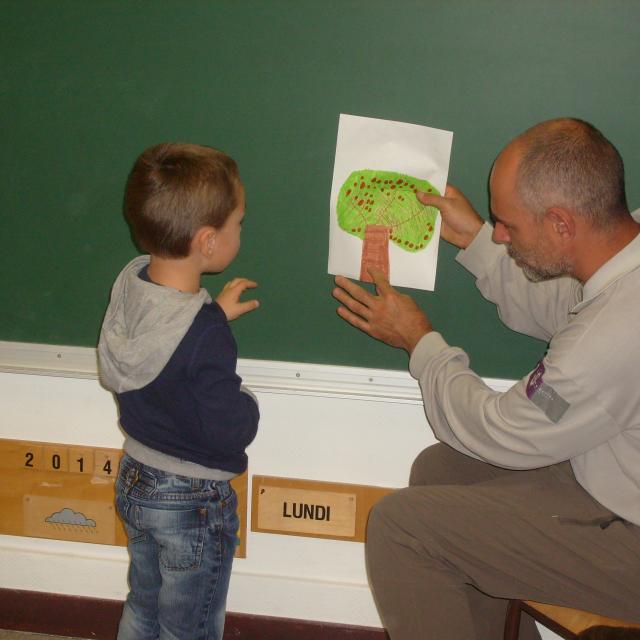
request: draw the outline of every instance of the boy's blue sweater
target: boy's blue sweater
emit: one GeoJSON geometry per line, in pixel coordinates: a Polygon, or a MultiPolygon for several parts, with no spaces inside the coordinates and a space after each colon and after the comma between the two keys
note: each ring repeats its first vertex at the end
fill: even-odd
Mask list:
{"type": "Polygon", "coordinates": [[[240,391],[241,378],[236,374],[237,347],[224,312],[215,302],[203,306],[167,364],[156,379],[141,389],[116,394],[120,410],[120,422],[126,433],[142,444],[166,454],[211,468],[240,473],[248,467],[245,449],[256,436],[259,415],[257,405],[251,396],[240,391]]]}
{"type": "Polygon", "coordinates": [[[259,417],[257,404],[252,395],[241,390],[241,379],[236,373],[237,347],[224,312],[202,289],[198,294],[187,294],[150,282],[147,273],[148,256],[135,259],[125,268],[116,281],[101,332],[99,347],[100,376],[103,385],[115,393],[120,412],[120,422],[131,446],[146,448],[144,462],[171,471],[186,475],[200,475],[202,470],[191,471],[191,463],[205,467],[205,477],[242,473],[248,467],[245,449],[256,436],[259,417]],[[153,451],[170,457],[157,456],[157,464],[153,451]]]}

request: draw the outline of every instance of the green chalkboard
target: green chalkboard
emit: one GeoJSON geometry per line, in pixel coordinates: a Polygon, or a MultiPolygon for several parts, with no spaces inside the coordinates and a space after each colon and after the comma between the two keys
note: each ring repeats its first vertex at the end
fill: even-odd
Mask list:
{"type": "MultiPolygon", "coordinates": [[[[2,126],[1,165],[0,340],[95,346],[111,283],[121,266],[136,254],[121,212],[123,185],[135,157],[148,145],[167,140],[198,142],[222,148],[238,161],[247,191],[247,214],[240,256],[224,275],[207,277],[204,284],[214,293],[231,276],[243,275],[260,281],[261,310],[234,323],[241,357],[400,369],[406,367],[406,356],[360,334],[337,318],[327,268],[329,199],[339,112],[422,124],[455,132],[449,178],[487,215],[487,178],[493,158],[509,139],[532,124],[551,117],[573,115],[592,121],[617,145],[626,161],[630,206],[640,206],[640,126],[640,37],[640,3],[630,0],[539,0],[522,2],[487,0],[316,0],[118,0],[6,0],[1,2],[2,126]]],[[[546,345],[503,328],[493,307],[477,294],[472,277],[453,261],[455,250],[442,246],[435,293],[418,292],[416,297],[448,340],[470,352],[473,367],[488,377],[519,377],[535,364],[546,345]]]]}

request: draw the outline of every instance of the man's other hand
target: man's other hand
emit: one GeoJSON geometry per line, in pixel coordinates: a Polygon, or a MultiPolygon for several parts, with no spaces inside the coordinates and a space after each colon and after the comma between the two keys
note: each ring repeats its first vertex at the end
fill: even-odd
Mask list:
{"type": "Polygon", "coordinates": [[[430,321],[410,296],[397,292],[380,271],[370,269],[369,272],[375,284],[377,295],[372,294],[343,276],[337,276],[335,280],[336,286],[331,294],[342,304],[337,310],[338,315],[355,327],[375,338],[391,346],[404,349],[410,354],[423,336],[433,330],[430,321]]]}
{"type": "Polygon", "coordinates": [[[461,249],[465,249],[473,240],[485,222],[479,215],[464,195],[456,188],[451,185],[447,185],[444,196],[439,196],[422,192],[417,193],[418,200],[423,204],[435,207],[440,211],[442,217],[441,232],[442,238],[461,249]]]}

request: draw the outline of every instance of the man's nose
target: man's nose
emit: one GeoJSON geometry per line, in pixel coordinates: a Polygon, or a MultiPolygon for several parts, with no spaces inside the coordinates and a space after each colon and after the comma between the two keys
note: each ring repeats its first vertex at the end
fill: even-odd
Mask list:
{"type": "Polygon", "coordinates": [[[505,226],[499,222],[495,222],[494,229],[492,235],[492,239],[495,243],[502,244],[509,244],[511,239],[509,234],[505,226]]]}

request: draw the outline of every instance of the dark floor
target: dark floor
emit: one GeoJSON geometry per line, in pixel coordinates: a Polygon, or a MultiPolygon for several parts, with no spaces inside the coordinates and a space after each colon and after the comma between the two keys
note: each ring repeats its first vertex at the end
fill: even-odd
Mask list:
{"type": "MultiPolygon", "coordinates": [[[[69,637],[65,636],[56,636],[32,633],[25,632],[4,630],[0,629],[0,640],[69,640],[69,637]]],[[[77,640],[83,640],[81,639],[74,639],[77,640]]]]}

